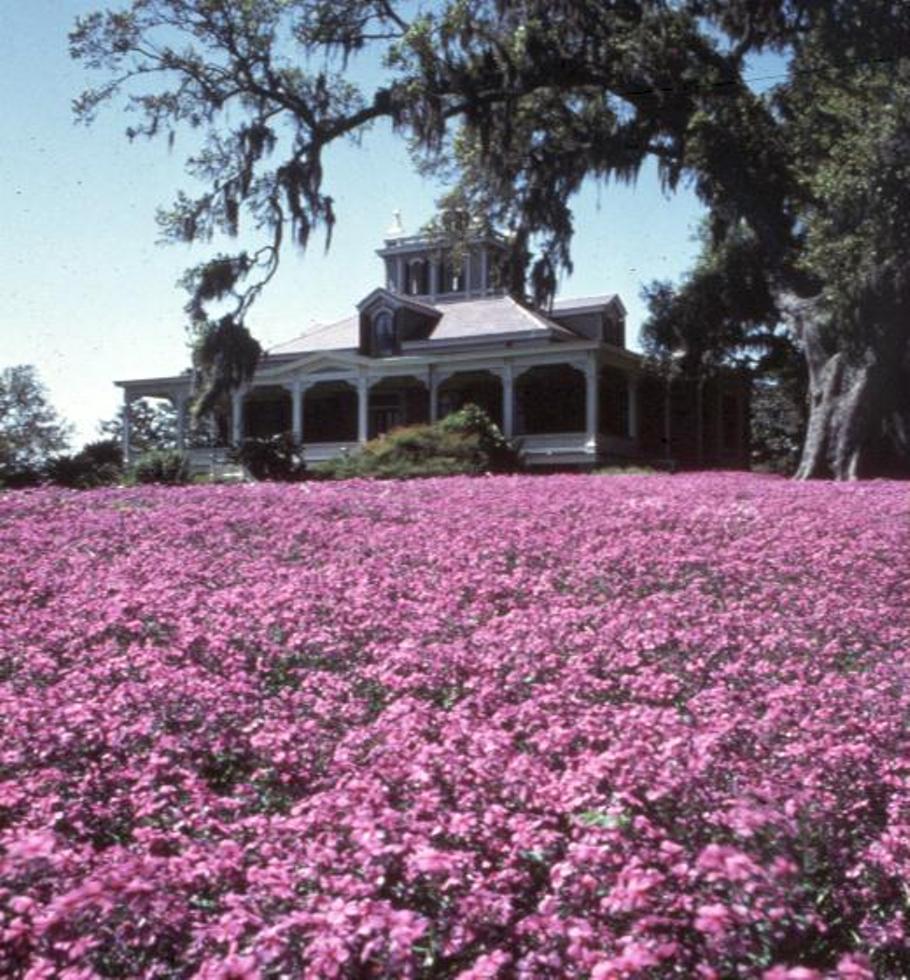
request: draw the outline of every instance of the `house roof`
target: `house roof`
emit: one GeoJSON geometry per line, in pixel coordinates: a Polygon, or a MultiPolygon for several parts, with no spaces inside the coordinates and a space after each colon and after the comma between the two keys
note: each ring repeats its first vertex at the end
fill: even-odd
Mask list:
{"type": "MultiPolygon", "coordinates": [[[[567,339],[577,339],[576,334],[541,314],[526,308],[507,295],[464,300],[440,301],[434,304],[409,302],[405,304],[436,314],[439,318],[429,336],[430,341],[446,341],[478,339],[506,334],[529,334],[539,333],[542,339],[547,335],[554,335],[567,339]]],[[[269,349],[268,356],[280,356],[332,350],[356,349],[359,344],[359,317],[355,315],[324,325],[314,327],[294,339],[269,349]]]]}
{"type": "Polygon", "coordinates": [[[483,336],[534,331],[544,334],[554,332],[562,336],[574,336],[569,331],[540,314],[525,307],[509,296],[495,296],[466,301],[462,300],[436,303],[436,308],[443,314],[430,336],[430,340],[448,340],[478,338],[483,336]]]}
{"type": "Polygon", "coordinates": [[[331,323],[314,327],[295,338],[271,348],[266,352],[270,356],[278,356],[332,350],[357,349],[359,342],[359,316],[353,315],[331,323]]]}

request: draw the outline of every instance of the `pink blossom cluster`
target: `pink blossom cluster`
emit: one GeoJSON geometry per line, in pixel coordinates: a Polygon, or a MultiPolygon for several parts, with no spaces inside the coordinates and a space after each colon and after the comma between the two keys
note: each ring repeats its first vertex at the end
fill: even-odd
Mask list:
{"type": "Polygon", "coordinates": [[[766,476],[702,475],[611,479],[583,476],[464,478],[410,482],[14,492],[0,497],[0,973],[27,978],[156,977],[426,977],[495,978],[760,977],[771,980],[910,976],[910,493],[901,484],[799,485],[766,476]]]}

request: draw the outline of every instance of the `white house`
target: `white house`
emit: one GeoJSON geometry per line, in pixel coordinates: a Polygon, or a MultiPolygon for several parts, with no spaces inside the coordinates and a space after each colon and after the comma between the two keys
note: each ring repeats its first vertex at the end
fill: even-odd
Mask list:
{"type": "MultiPolygon", "coordinates": [[[[305,461],[314,462],[343,453],[398,426],[435,420],[471,401],[485,408],[509,438],[517,439],[527,465],[593,465],[607,461],[672,460],[699,465],[744,465],[748,387],[734,374],[697,386],[676,384],[648,371],[644,357],[626,348],[625,306],[616,294],[556,300],[548,310],[535,310],[507,295],[498,275],[506,245],[500,237],[476,238],[456,265],[448,248],[427,235],[406,236],[397,217],[378,253],[384,263],[385,283],[361,299],[349,316],[306,332],[267,351],[250,385],[233,395],[230,413],[216,420],[220,445],[287,431],[302,445],[305,461]]],[[[170,398],[177,408],[180,447],[185,447],[191,375],[120,381],[126,403],[141,397],[170,398]]],[[[193,448],[196,466],[206,465],[214,450],[193,448]]],[[[130,458],[129,427],[124,427],[124,453],[130,458]]]]}

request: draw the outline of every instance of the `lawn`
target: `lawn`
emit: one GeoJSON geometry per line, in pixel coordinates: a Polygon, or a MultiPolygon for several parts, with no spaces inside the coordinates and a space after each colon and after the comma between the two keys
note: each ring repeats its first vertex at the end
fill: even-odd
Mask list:
{"type": "Polygon", "coordinates": [[[540,977],[862,978],[910,976],[910,493],[907,484],[807,485],[748,475],[457,478],[411,482],[13,492],[0,499],[0,976],[48,977],[540,977]]]}

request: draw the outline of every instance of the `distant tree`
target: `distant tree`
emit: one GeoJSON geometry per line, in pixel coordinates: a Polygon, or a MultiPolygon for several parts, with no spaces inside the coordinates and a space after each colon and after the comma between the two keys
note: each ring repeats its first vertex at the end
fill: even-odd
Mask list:
{"type": "Polygon", "coordinates": [[[656,281],[644,287],[642,293],[650,312],[642,328],[642,342],[647,352],[657,358],[674,353],[680,369],[691,375],[703,375],[725,367],[755,367],[758,359],[789,342],[777,327],[779,318],[761,244],[745,224],[740,225],[716,245],[713,240],[709,223],[704,223],[700,232],[701,250],[694,267],[678,286],[666,281],[656,281]]]}
{"type": "Polygon", "coordinates": [[[39,379],[34,367],[29,364],[5,368],[0,375],[0,486],[32,482],[40,479],[44,469],[52,458],[67,448],[71,427],[61,419],[49,402],[46,389],[39,379]]]}
{"type": "Polygon", "coordinates": [[[705,379],[727,368],[747,368],[754,382],[751,403],[751,443],[754,461],[763,468],[791,474],[795,473],[806,428],[807,374],[805,360],[790,331],[782,325],[773,280],[759,239],[742,223],[716,243],[708,221],[700,229],[701,250],[692,269],[677,285],[667,281],[653,281],[641,291],[649,311],[641,332],[642,344],[657,364],[691,379],[705,379]]]}
{"type": "MultiPolygon", "coordinates": [[[[177,443],[177,416],[176,409],[169,401],[159,400],[137,399],[129,404],[130,434],[130,444],[132,449],[139,453],[176,448],[177,443]]],[[[121,406],[114,418],[100,423],[99,432],[107,440],[113,440],[122,445],[125,406],[121,406]]]]}
{"type": "Polygon", "coordinates": [[[61,455],[51,460],[46,469],[47,478],[57,484],[77,489],[89,489],[118,482],[123,479],[123,466],[122,451],[119,443],[113,440],[101,440],[85,444],[78,453],[61,455]]]}

